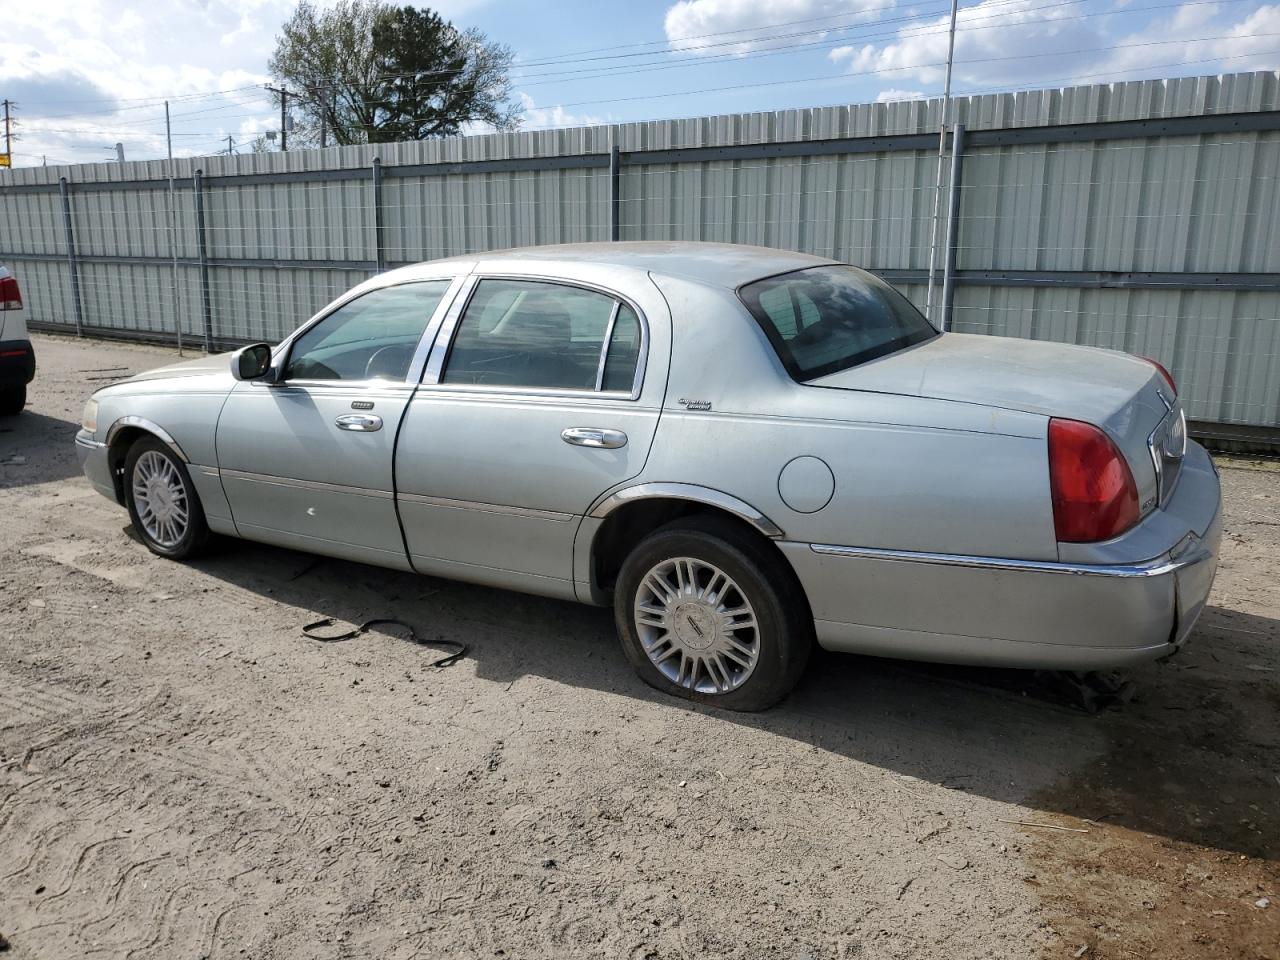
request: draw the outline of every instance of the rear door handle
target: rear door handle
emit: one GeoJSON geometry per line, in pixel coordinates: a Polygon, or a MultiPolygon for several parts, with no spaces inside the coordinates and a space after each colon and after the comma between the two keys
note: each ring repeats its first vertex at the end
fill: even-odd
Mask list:
{"type": "Polygon", "coordinates": [[[566,443],[587,447],[613,449],[620,448],[626,445],[628,440],[627,435],[621,431],[607,428],[585,427],[571,427],[562,431],[561,436],[566,443]]]}
{"type": "Polygon", "coordinates": [[[335,420],[336,426],[342,430],[360,432],[375,432],[382,428],[383,422],[381,417],[374,415],[353,414],[340,416],[335,420]]]}

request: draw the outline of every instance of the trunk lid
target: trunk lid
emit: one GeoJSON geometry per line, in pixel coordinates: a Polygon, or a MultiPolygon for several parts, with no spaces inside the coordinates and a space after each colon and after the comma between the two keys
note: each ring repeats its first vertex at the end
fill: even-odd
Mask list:
{"type": "Polygon", "coordinates": [[[1128,461],[1138,487],[1144,515],[1157,501],[1157,480],[1149,440],[1177,401],[1154,365],[1119,351],[1005,337],[948,333],[921,344],[855,367],[811,381],[812,386],[900,394],[990,406],[1087,422],[1106,430],[1128,461]]]}

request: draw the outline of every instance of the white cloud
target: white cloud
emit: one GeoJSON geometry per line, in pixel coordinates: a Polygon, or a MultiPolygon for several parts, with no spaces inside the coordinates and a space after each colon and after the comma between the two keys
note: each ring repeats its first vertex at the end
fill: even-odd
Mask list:
{"type": "Polygon", "coordinates": [[[877,96],[875,102],[880,103],[885,103],[926,99],[926,94],[921,91],[912,90],[884,89],[877,96]]]}
{"type": "Polygon", "coordinates": [[[1168,20],[1152,22],[1146,29],[1118,39],[1126,48],[1113,51],[1102,63],[1100,70],[1129,71],[1180,61],[1191,63],[1223,57],[1220,68],[1215,62],[1203,63],[1193,69],[1198,73],[1231,72],[1274,68],[1277,60],[1275,52],[1280,46],[1280,5],[1263,5],[1237,22],[1225,21],[1215,16],[1217,8],[1183,6],[1168,20]],[[1198,41],[1198,37],[1215,38],[1198,41]]]}
{"type": "MultiPolygon", "coordinates": [[[[0,43],[0,60],[5,66],[5,95],[18,102],[19,141],[15,144],[15,165],[39,164],[42,153],[57,161],[91,161],[105,159],[116,141],[124,142],[128,159],[151,159],[165,156],[163,98],[172,100],[175,156],[200,155],[216,149],[229,133],[239,140],[278,124],[278,112],[260,88],[269,78],[265,70],[281,23],[295,10],[297,0],[197,0],[178,3],[147,4],[140,0],[57,0],[5,3],[0,43]],[[237,91],[213,97],[184,100],[188,96],[222,90],[237,91]]],[[[453,18],[487,0],[444,0],[430,5],[453,18]]],[[[336,0],[321,0],[320,6],[330,6],[336,0]]]]}
{"type": "MultiPolygon", "coordinates": [[[[1033,49],[1046,57],[1061,49],[1095,49],[1106,44],[1091,21],[1071,19],[1075,7],[1048,7],[1040,0],[983,0],[978,4],[960,9],[958,14],[955,55],[957,78],[970,81],[996,80],[1010,75],[1026,79],[1028,61],[995,60],[1033,49]]],[[[941,83],[947,54],[949,17],[942,16],[932,21],[900,28],[897,41],[883,45],[844,46],[831,52],[832,60],[849,62],[851,72],[885,74],[895,79],[912,79],[925,84],[941,83]]]]}
{"type": "Polygon", "coordinates": [[[596,125],[610,122],[608,118],[590,114],[573,114],[556,104],[550,107],[538,107],[533,97],[521,91],[516,94],[524,108],[524,121],[521,125],[522,130],[533,130],[596,125]]]}
{"type": "MultiPolygon", "coordinates": [[[[1280,5],[1264,5],[1236,22],[1217,4],[1183,5],[1167,18],[1151,19],[1136,32],[1120,33],[1117,21],[1101,18],[1077,19],[1075,7],[1046,7],[1042,0],[985,0],[958,11],[954,79],[957,84],[996,89],[1002,85],[1024,87],[1043,77],[1045,82],[1066,83],[1076,76],[1083,82],[1101,82],[1111,75],[1123,81],[1146,69],[1159,74],[1231,72],[1275,66],[1275,49],[1280,48],[1280,33],[1280,5]],[[1018,56],[1034,50],[1035,60],[1018,56]],[[1234,58],[1217,62],[1202,62],[1225,57],[1234,58]]],[[[897,38],[888,44],[845,45],[829,52],[833,62],[847,63],[850,73],[871,73],[893,81],[911,80],[936,87],[942,83],[947,50],[947,16],[899,29],[897,38]]]]}
{"type": "Polygon", "coordinates": [[[894,0],[765,0],[680,0],[667,10],[664,20],[665,33],[671,49],[704,54],[744,53],[754,50],[820,38],[824,29],[834,29],[877,17],[895,5],[894,0]],[[805,32],[807,37],[771,37],[769,27],[788,33],[805,32]]]}

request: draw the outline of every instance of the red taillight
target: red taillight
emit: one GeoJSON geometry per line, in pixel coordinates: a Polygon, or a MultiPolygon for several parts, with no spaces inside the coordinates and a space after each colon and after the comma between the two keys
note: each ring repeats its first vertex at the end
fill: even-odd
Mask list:
{"type": "Polygon", "coordinates": [[[16,310],[22,308],[22,300],[17,280],[13,277],[0,278],[0,310],[16,310]]]}
{"type": "Polygon", "coordinates": [[[1166,381],[1176,397],[1177,394],[1177,385],[1168,369],[1159,362],[1151,358],[1144,357],[1143,359],[1154,366],[1166,381]]]}
{"type": "Polygon", "coordinates": [[[1128,465],[1119,451],[1103,431],[1090,424],[1056,418],[1050,420],[1048,436],[1050,479],[1056,539],[1061,542],[1091,542],[1109,539],[1123,532],[1139,520],[1139,501],[1135,482],[1128,465]]]}

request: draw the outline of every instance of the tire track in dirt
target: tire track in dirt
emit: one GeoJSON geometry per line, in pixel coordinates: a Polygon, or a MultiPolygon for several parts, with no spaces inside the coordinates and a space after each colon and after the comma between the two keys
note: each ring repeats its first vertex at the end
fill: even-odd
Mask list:
{"type": "MultiPolygon", "coordinates": [[[[165,863],[192,855],[199,846],[224,846],[247,858],[278,851],[281,826],[290,828],[286,836],[305,842],[306,817],[297,817],[293,796],[280,786],[281,765],[268,766],[234,740],[230,750],[184,735],[199,718],[184,712],[172,690],[163,686],[122,709],[75,689],[76,676],[66,672],[55,685],[11,676],[5,684],[5,707],[25,704],[33,708],[20,724],[0,733],[0,745],[8,756],[22,742],[22,761],[5,772],[10,778],[35,777],[29,790],[8,792],[0,840],[0,862],[15,862],[4,850],[30,850],[5,881],[30,895],[32,928],[83,946],[105,942],[117,928],[131,931],[118,945],[136,956],[171,956],[169,945],[186,942],[185,930],[226,906],[225,884],[217,872],[200,878],[208,908],[193,908],[172,896],[160,907],[138,878],[166,871],[165,863]],[[148,836],[102,835],[77,808],[94,809],[96,823],[136,822],[136,810],[155,810],[150,785],[157,777],[202,793],[211,830],[183,839],[183,818],[171,815],[154,818],[148,836]],[[172,847],[168,853],[135,856],[133,851],[146,849],[146,839],[163,833],[172,847]],[[255,815],[264,825],[248,830],[243,824],[255,815]],[[45,734],[33,743],[27,738],[30,730],[45,734]],[[262,807],[259,813],[244,810],[246,803],[262,807]],[[220,809],[231,813],[225,821],[216,819],[220,809]]],[[[9,935],[21,935],[23,927],[10,928],[9,935]]]]}

